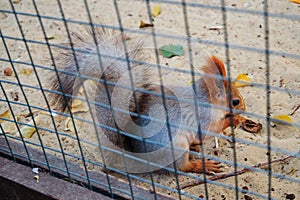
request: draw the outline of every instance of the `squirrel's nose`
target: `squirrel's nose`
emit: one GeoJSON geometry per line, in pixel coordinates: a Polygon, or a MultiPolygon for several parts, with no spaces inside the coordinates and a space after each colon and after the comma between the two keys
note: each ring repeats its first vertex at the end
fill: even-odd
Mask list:
{"type": "Polygon", "coordinates": [[[240,101],[239,99],[232,99],[232,105],[235,106],[239,105],[240,101]]]}

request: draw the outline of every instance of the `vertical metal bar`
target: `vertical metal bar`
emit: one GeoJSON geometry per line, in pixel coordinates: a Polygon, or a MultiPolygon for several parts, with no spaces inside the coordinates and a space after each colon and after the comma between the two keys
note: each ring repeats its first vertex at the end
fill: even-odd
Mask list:
{"type": "MultiPolygon", "coordinates": [[[[55,72],[56,72],[59,84],[61,85],[60,79],[58,75],[56,64],[54,58],[48,39],[45,29],[45,28],[38,10],[35,0],[32,0],[37,16],[43,33],[47,46],[50,56],[55,72]]],[[[67,163],[66,158],[63,147],[62,146],[61,140],[60,140],[58,132],[54,118],[51,112],[51,109],[48,101],[45,95],[43,89],[42,91],[47,107],[48,111],[49,111],[52,123],[56,134],[60,149],[62,153],[63,158],[65,167],[66,167],[66,171],[68,175],[68,177],[71,181],[71,178],[67,163]]],[[[51,174],[51,171],[50,172],[51,174]]]]}
{"type": "MultiPolygon", "coordinates": [[[[197,91],[195,83],[196,83],[195,78],[195,73],[194,68],[192,51],[191,44],[191,39],[189,26],[188,21],[188,15],[186,5],[186,1],[184,0],[182,0],[182,6],[185,25],[186,35],[188,46],[188,55],[190,66],[191,71],[192,83],[193,90],[196,94],[197,91]]],[[[198,123],[197,132],[197,134],[200,140],[201,145],[200,146],[202,159],[203,175],[204,184],[205,196],[207,199],[209,198],[207,182],[207,177],[206,170],[205,161],[204,144],[202,136],[201,124],[201,120],[199,116],[197,94],[194,97],[196,119],[198,123]]]]}
{"type": "Polygon", "coordinates": [[[264,23],[265,27],[264,31],[265,37],[265,49],[264,53],[265,55],[265,59],[266,73],[265,71],[266,77],[266,109],[267,137],[267,146],[268,166],[268,199],[271,199],[271,193],[272,183],[271,185],[272,177],[271,157],[271,140],[270,135],[271,137],[270,128],[270,79],[270,57],[269,46],[270,48],[269,41],[269,21],[268,0],[264,0],[264,23]]]}
{"type": "MultiPolygon", "coordinates": [[[[82,82],[81,76],[80,72],[77,58],[76,53],[74,48],[74,44],[73,44],[71,35],[69,29],[67,21],[65,17],[62,5],[60,1],[61,0],[57,0],[57,1],[62,18],[67,34],[67,36],[69,40],[73,56],[77,70],[78,74],[79,79],[80,77],[81,84],[82,82]]],[[[81,155],[84,168],[89,188],[92,189],[91,180],[90,182],[89,174],[87,168],[87,166],[81,145],[78,133],[77,128],[75,124],[74,118],[69,105],[68,104],[67,108],[71,118],[73,125],[75,134],[77,139],[79,150],[81,155]]],[[[86,96],[85,98],[87,98],[86,96]]]]}
{"type": "MultiPolygon", "coordinates": [[[[230,58],[229,45],[228,35],[227,16],[226,9],[225,0],[221,0],[221,7],[222,15],[224,30],[224,43],[226,59],[227,70],[228,90],[228,101],[231,102],[232,100],[231,80],[230,58]]],[[[230,124],[231,128],[232,141],[233,149],[234,172],[236,173],[237,171],[237,162],[236,141],[234,132],[233,115],[233,109],[231,103],[229,103],[230,124]]],[[[236,200],[238,200],[239,196],[238,187],[238,177],[237,174],[234,178],[235,186],[235,196],[236,200]]]]}
{"type": "MultiPolygon", "coordinates": [[[[157,42],[155,32],[154,27],[151,27],[152,38],[155,50],[156,64],[156,65],[158,69],[159,79],[161,94],[163,105],[165,115],[166,119],[166,122],[168,133],[170,139],[172,154],[173,160],[175,161],[174,146],[172,136],[169,119],[168,110],[167,108],[165,94],[163,81],[161,77],[162,77],[162,71],[161,71],[159,55],[157,42]]],[[[176,162],[174,162],[173,163],[174,171],[177,188],[178,198],[181,199],[182,199],[181,190],[180,192],[179,185],[180,187],[178,176],[178,171],[176,166],[176,162]]],[[[151,11],[150,2],[149,0],[146,0],[146,2],[148,13],[148,17],[151,22],[152,20],[152,15],[151,11]]]]}
{"type": "MultiPolygon", "coordinates": [[[[100,49],[99,50],[98,42],[96,36],[94,24],[92,18],[88,4],[89,3],[85,0],[84,1],[84,2],[90,25],[93,35],[93,39],[96,46],[96,48],[98,59],[99,64],[102,72],[105,73],[105,72],[101,58],[100,49]]],[[[105,162],[105,158],[103,154],[103,151],[101,143],[98,132],[98,127],[97,129],[96,122],[94,116],[91,111],[91,116],[96,134],[97,139],[99,147],[99,148],[103,162],[104,170],[107,171],[106,163],[105,162]]],[[[114,198],[114,196],[110,182],[110,179],[108,173],[106,173],[106,181],[107,179],[109,193],[110,193],[112,198],[114,198]]],[[[107,86],[106,81],[105,74],[104,77],[104,85],[108,98],[110,99],[109,91],[107,86]]],[[[90,110],[91,110],[91,106],[89,101],[87,101],[89,109],[90,110]]],[[[85,94],[86,96],[86,92],[84,89],[85,94]]]]}
{"type": "MultiPolygon", "coordinates": [[[[134,88],[133,79],[131,71],[131,66],[130,64],[128,52],[126,43],[125,38],[122,22],[118,5],[117,0],[114,0],[113,2],[115,9],[116,14],[117,16],[119,27],[119,29],[121,33],[121,39],[123,44],[125,56],[127,63],[128,70],[129,74],[130,82],[131,85],[130,86],[133,93],[134,102],[137,108],[139,108],[137,98],[136,100],[136,96],[134,92],[134,88]]],[[[126,175],[129,182],[130,190],[133,199],[134,199],[134,195],[132,187],[131,179],[127,171],[126,175]]],[[[125,164],[126,168],[127,167],[126,165],[126,161],[125,164]]]]}

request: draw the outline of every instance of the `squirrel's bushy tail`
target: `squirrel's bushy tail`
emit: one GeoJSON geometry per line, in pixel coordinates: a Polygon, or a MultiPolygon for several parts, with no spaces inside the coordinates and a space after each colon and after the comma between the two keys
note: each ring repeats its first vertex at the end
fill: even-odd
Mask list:
{"type": "MultiPolygon", "coordinates": [[[[77,94],[84,80],[91,78],[93,79],[104,80],[109,84],[116,83],[124,74],[128,74],[129,70],[137,65],[137,63],[133,61],[141,60],[143,55],[139,53],[141,47],[141,43],[135,44],[133,47],[127,46],[128,40],[130,40],[126,35],[116,34],[112,31],[101,28],[95,28],[93,32],[91,29],[78,33],[72,33],[72,41],[74,45],[74,51],[70,50],[61,52],[58,56],[58,65],[57,74],[52,77],[51,78],[48,83],[48,88],[58,92],[53,92],[51,98],[54,101],[55,109],[64,110],[70,102],[72,96],[77,94]],[[125,44],[127,48],[124,48],[125,44]]],[[[134,87],[139,88],[146,82],[143,70],[135,70],[134,79],[135,85],[134,87]],[[143,77],[142,80],[135,80],[139,77],[143,77]]]]}

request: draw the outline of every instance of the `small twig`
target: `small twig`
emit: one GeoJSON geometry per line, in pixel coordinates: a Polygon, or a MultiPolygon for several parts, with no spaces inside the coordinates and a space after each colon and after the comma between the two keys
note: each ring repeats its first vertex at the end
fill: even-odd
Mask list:
{"type": "MultiPolygon", "coordinates": [[[[266,162],[264,163],[260,163],[256,165],[252,166],[249,168],[243,168],[243,169],[238,171],[225,174],[216,175],[207,179],[208,180],[212,181],[219,180],[234,176],[240,175],[245,173],[252,170],[250,169],[253,168],[262,168],[267,166],[270,164],[276,163],[277,162],[281,162],[293,157],[295,156],[291,155],[286,157],[285,157],[271,161],[270,163],[266,162]]],[[[195,181],[189,182],[180,186],[180,189],[184,189],[189,187],[193,187],[194,186],[203,184],[205,182],[202,180],[197,180],[195,181]]]]}
{"type": "Polygon", "coordinates": [[[291,116],[295,114],[296,111],[300,108],[300,104],[299,104],[295,106],[292,111],[289,115],[291,115],[291,116]]]}
{"type": "Polygon", "coordinates": [[[19,115],[24,117],[26,117],[24,118],[30,117],[36,113],[41,112],[38,110],[32,110],[31,114],[30,112],[28,113],[24,113],[19,115]]]}

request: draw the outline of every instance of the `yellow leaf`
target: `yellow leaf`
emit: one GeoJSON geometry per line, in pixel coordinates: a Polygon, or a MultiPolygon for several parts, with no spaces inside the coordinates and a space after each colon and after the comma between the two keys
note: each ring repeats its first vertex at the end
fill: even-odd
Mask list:
{"type": "MultiPolygon", "coordinates": [[[[7,109],[7,110],[0,114],[0,117],[4,119],[0,119],[0,122],[3,129],[4,133],[15,133],[17,130],[17,126],[15,122],[7,121],[8,120],[14,120],[13,119],[13,117],[9,109],[7,109]],[[6,119],[7,119],[6,121],[5,119],[6,119]]],[[[16,120],[18,120],[17,117],[16,120]]]]}
{"type": "MultiPolygon", "coordinates": [[[[31,138],[33,134],[36,130],[35,126],[34,128],[34,123],[32,119],[29,123],[26,124],[28,125],[24,125],[20,130],[21,134],[22,134],[23,138],[27,139],[31,138]]],[[[36,116],[34,119],[36,126],[38,126],[40,122],[39,116],[36,116]]]]}
{"type": "Polygon", "coordinates": [[[142,21],[140,21],[140,26],[139,27],[141,28],[153,26],[153,24],[146,23],[142,21]]]}
{"type": "Polygon", "coordinates": [[[190,80],[188,83],[188,85],[192,85],[193,84],[193,80],[190,80]]]}
{"type": "Polygon", "coordinates": [[[281,115],[274,116],[273,119],[275,119],[274,122],[284,124],[291,124],[293,121],[291,117],[289,115],[285,114],[281,114],[281,115]]]}
{"type": "Polygon", "coordinates": [[[81,105],[82,103],[82,101],[78,99],[73,99],[72,102],[71,108],[73,108],[81,105]]]}
{"type": "Polygon", "coordinates": [[[295,3],[300,4],[300,0],[291,0],[289,1],[295,3]]]}
{"type": "Polygon", "coordinates": [[[158,4],[156,7],[155,5],[152,9],[152,13],[153,17],[156,17],[160,14],[161,10],[160,6],[158,4]]]}
{"type": "Polygon", "coordinates": [[[234,82],[236,87],[242,87],[251,85],[251,80],[249,76],[247,74],[243,73],[244,74],[239,74],[235,80],[234,82]]]}
{"type": "MultiPolygon", "coordinates": [[[[0,118],[3,118],[12,120],[13,118],[9,109],[7,109],[7,110],[0,114],[0,118]]],[[[6,122],[6,120],[2,119],[0,119],[0,123],[6,122]]]]}
{"type": "Polygon", "coordinates": [[[19,72],[26,75],[30,75],[33,71],[33,69],[29,68],[24,69],[26,68],[23,69],[19,72]]]}
{"type": "Polygon", "coordinates": [[[4,131],[4,133],[6,133],[10,134],[14,133],[18,130],[17,127],[16,123],[14,122],[6,121],[2,123],[1,124],[1,125],[4,131]]]}
{"type": "MultiPolygon", "coordinates": [[[[73,122],[71,119],[71,117],[68,117],[65,122],[65,126],[64,131],[70,131],[74,133],[75,131],[74,127],[73,122]]],[[[75,119],[74,118],[74,122],[77,130],[78,130],[78,126],[81,122],[79,120],[75,119]]]]}
{"type": "Polygon", "coordinates": [[[72,101],[71,110],[72,113],[83,112],[88,112],[89,110],[87,103],[82,101],[83,100],[75,99],[72,101]]]}

